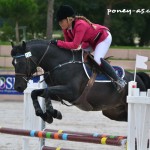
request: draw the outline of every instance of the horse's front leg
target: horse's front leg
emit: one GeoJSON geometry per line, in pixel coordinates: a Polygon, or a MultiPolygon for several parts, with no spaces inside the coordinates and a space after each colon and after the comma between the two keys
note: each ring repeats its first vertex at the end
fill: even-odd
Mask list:
{"type": "Polygon", "coordinates": [[[46,98],[45,97],[46,110],[47,118],[51,118],[51,116],[54,118],[58,119],[62,119],[62,115],[61,112],[53,108],[52,103],[50,97],[46,98]]]}
{"type": "Polygon", "coordinates": [[[62,119],[62,115],[61,112],[53,108],[51,101],[51,97],[57,100],[57,97],[56,96],[51,94],[51,96],[45,93],[47,93],[47,89],[48,88],[44,89],[33,90],[31,94],[31,97],[33,101],[33,107],[34,105],[36,115],[39,116],[45,121],[49,123],[52,123],[53,122],[53,118],[60,119],[62,119]],[[38,101],[38,96],[45,98],[46,110],[45,114],[44,112],[43,114],[43,110],[42,110],[38,101]]]}
{"type": "Polygon", "coordinates": [[[44,91],[44,89],[39,89],[37,90],[33,90],[31,93],[31,97],[33,102],[34,110],[35,108],[35,113],[38,117],[39,115],[43,120],[49,122],[47,123],[52,123],[53,121],[53,117],[51,116],[52,117],[48,116],[47,117],[47,113],[44,113],[43,110],[42,110],[40,105],[38,101],[38,96],[41,96],[41,98],[44,91]]]}

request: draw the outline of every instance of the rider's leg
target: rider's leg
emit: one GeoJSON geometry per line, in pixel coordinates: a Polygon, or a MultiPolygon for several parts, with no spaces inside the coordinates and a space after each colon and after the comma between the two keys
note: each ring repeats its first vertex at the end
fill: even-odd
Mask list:
{"type": "Polygon", "coordinates": [[[104,58],[110,47],[112,41],[112,37],[110,33],[110,32],[107,33],[109,34],[106,39],[98,44],[95,49],[94,54],[94,59],[100,66],[101,62],[100,58],[104,58]]]}
{"type": "Polygon", "coordinates": [[[117,83],[117,90],[119,91],[123,91],[121,90],[125,87],[126,83],[123,79],[118,76],[115,71],[109,63],[102,58],[101,59],[101,66],[102,68],[106,73],[107,74],[117,83]]]}
{"type": "Polygon", "coordinates": [[[109,34],[107,38],[96,46],[96,48],[94,52],[94,60],[99,64],[106,74],[114,80],[117,84],[117,90],[122,90],[126,84],[126,83],[122,78],[118,77],[115,71],[111,66],[112,65],[108,65],[110,64],[108,63],[103,59],[105,56],[110,46],[112,39],[111,35],[108,31],[108,35],[109,34]]]}

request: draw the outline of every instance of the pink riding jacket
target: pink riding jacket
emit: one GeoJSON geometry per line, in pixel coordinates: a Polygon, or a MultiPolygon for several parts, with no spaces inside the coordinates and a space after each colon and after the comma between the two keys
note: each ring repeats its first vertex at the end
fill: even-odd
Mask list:
{"type": "Polygon", "coordinates": [[[81,44],[83,49],[88,48],[86,47],[91,46],[94,50],[96,46],[96,45],[105,40],[108,35],[107,31],[110,30],[106,27],[98,24],[93,24],[93,26],[88,23],[85,21],[81,19],[77,19],[75,20],[75,24],[73,28],[74,29],[71,29],[63,30],[65,41],[58,40],[57,43],[58,46],[62,48],[71,49],[77,49],[81,44]]]}

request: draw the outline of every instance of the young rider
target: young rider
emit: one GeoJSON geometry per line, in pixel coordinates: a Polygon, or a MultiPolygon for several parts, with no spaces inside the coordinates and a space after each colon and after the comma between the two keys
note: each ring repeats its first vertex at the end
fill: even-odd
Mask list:
{"type": "Polygon", "coordinates": [[[61,5],[57,12],[57,21],[58,21],[61,28],[62,28],[65,40],[66,41],[58,40],[52,40],[51,43],[63,48],[74,50],[79,48],[80,47],[80,45],[83,50],[89,50],[93,49],[94,51],[94,59],[103,69],[110,77],[114,79],[114,80],[117,84],[117,87],[118,91],[123,91],[121,90],[125,87],[126,83],[123,79],[117,76],[116,73],[112,67],[103,59],[105,56],[110,46],[112,41],[112,37],[107,27],[97,24],[92,23],[92,22],[83,16],[77,16],[76,17],[75,12],[71,6],[67,5],[61,5]]]}

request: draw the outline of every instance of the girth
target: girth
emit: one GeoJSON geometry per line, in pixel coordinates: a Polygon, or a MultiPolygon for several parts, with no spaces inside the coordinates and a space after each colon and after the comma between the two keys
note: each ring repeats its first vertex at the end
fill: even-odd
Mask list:
{"type": "Polygon", "coordinates": [[[87,101],[87,96],[91,89],[94,83],[95,79],[97,75],[96,71],[94,71],[92,75],[87,84],[87,85],[84,90],[80,97],[74,102],[73,101],[73,105],[74,105],[81,109],[81,110],[88,111],[92,111],[93,110],[93,106],[87,101]]]}

